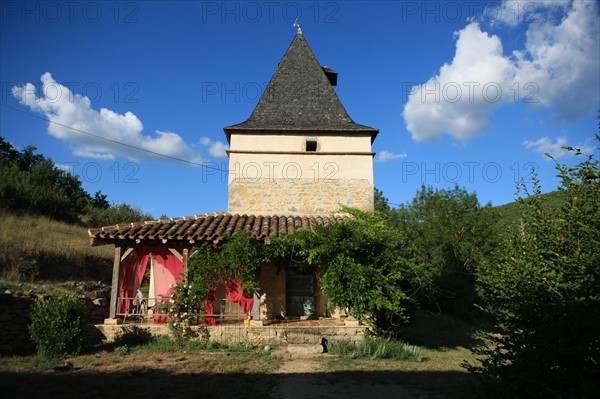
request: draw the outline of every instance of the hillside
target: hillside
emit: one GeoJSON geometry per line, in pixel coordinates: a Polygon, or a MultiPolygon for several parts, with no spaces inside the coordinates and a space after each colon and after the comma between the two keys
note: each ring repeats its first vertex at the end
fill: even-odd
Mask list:
{"type": "Polygon", "coordinates": [[[86,292],[102,290],[109,286],[112,270],[113,246],[90,247],[86,228],[80,226],[54,221],[42,216],[18,215],[0,211],[0,289],[23,291],[32,290],[46,292],[76,289],[80,292],[86,292]]]}
{"type": "MultiPolygon", "coordinates": [[[[494,209],[498,215],[498,223],[500,228],[504,229],[511,225],[515,225],[518,223],[520,214],[519,211],[519,207],[517,201],[515,201],[510,203],[494,207],[494,209]]],[[[563,201],[565,192],[561,191],[554,191],[540,195],[544,200],[542,207],[547,210],[558,209],[563,201]]]]}

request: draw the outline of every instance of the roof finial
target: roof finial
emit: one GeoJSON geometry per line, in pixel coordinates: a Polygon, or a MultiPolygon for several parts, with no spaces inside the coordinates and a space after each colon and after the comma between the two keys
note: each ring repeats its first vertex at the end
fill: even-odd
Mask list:
{"type": "Polygon", "coordinates": [[[300,24],[298,22],[298,18],[296,18],[293,24],[293,27],[297,27],[297,32],[298,34],[302,34],[302,30],[300,24]]]}

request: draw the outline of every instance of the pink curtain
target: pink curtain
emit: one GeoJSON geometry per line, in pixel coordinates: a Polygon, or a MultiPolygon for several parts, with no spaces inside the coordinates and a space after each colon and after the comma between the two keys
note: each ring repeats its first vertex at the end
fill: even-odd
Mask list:
{"type": "Polygon", "coordinates": [[[121,265],[120,271],[119,292],[119,298],[126,298],[120,300],[119,307],[119,313],[123,314],[128,311],[130,303],[130,299],[134,297],[139,288],[145,272],[149,256],[149,251],[147,247],[137,247],[125,258],[121,265]]]}
{"type": "MultiPolygon", "coordinates": [[[[155,295],[157,299],[157,304],[164,302],[169,300],[173,290],[171,286],[182,281],[183,265],[182,261],[177,258],[168,248],[160,246],[152,248],[152,255],[154,271],[154,283],[155,295]]],[[[154,318],[154,323],[165,323],[168,321],[165,315],[157,312],[154,318]]],[[[175,248],[180,253],[182,253],[182,248],[175,248]]]]}

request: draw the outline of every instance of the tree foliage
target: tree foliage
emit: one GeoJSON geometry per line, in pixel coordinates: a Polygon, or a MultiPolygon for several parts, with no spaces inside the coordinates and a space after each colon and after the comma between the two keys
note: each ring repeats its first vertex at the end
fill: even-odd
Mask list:
{"type": "Polygon", "coordinates": [[[98,190],[93,197],[84,190],[78,176],[66,172],[58,168],[51,159],[41,154],[36,154],[35,146],[28,146],[22,151],[18,151],[0,135],[0,208],[15,213],[25,213],[43,215],[53,219],[73,223],[79,223],[82,219],[86,220],[88,225],[94,227],[141,220],[146,219],[153,219],[151,215],[127,204],[110,204],[105,195],[98,190]]]}
{"type": "MultiPolygon", "coordinates": [[[[536,176],[531,194],[523,184],[527,197],[518,200],[521,210],[520,224],[510,235],[495,255],[496,262],[492,263],[478,276],[487,298],[487,310],[498,322],[499,334],[489,336],[489,345],[475,351],[481,356],[481,366],[466,365],[470,370],[500,382],[503,388],[501,392],[507,396],[522,395],[529,397],[591,397],[594,391],[600,389],[597,378],[600,373],[600,340],[598,332],[600,323],[600,164],[591,155],[574,167],[556,164],[564,197],[562,206],[554,212],[543,206],[540,185],[536,176]]],[[[568,148],[578,156],[584,156],[579,150],[568,148]]]]}
{"type": "Polygon", "coordinates": [[[498,240],[494,220],[494,211],[490,204],[481,206],[475,193],[468,193],[465,188],[437,189],[423,185],[410,203],[384,213],[388,221],[398,229],[406,231],[410,240],[414,245],[418,262],[423,264],[432,279],[431,289],[422,291],[419,299],[422,305],[433,310],[449,312],[471,319],[477,318],[475,305],[480,302],[475,285],[475,275],[483,263],[487,261],[498,240]]]}
{"type": "Polygon", "coordinates": [[[83,214],[90,199],[89,195],[84,191],[78,178],[57,168],[51,159],[35,153],[36,147],[28,146],[21,152],[14,149],[11,144],[0,137],[1,156],[0,161],[0,206],[9,211],[42,214],[55,219],[70,222],[76,222],[81,214],[83,214]]]}
{"type": "Polygon", "coordinates": [[[152,215],[144,212],[140,209],[127,204],[113,204],[106,207],[89,206],[86,208],[87,218],[87,225],[95,227],[112,225],[120,223],[127,223],[137,221],[148,220],[152,220],[152,215]]]}

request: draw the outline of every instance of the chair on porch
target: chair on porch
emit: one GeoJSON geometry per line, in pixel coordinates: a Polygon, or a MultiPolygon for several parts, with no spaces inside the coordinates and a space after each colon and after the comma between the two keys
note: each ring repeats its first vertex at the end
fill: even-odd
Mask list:
{"type": "Polygon", "coordinates": [[[137,318],[142,322],[144,318],[148,311],[148,304],[146,299],[140,289],[138,289],[135,296],[131,299],[131,303],[124,317],[124,322],[126,321],[128,316],[132,318],[132,316],[137,318]]]}

